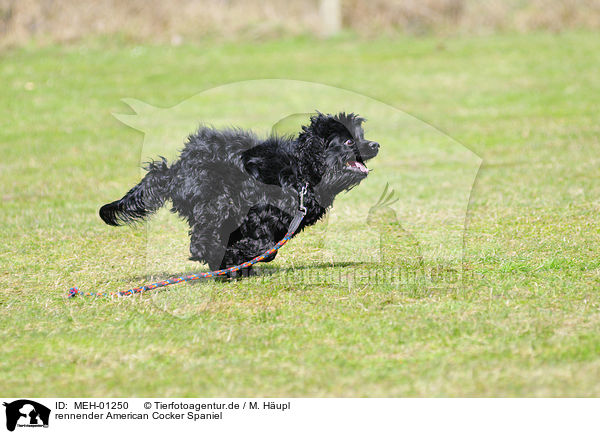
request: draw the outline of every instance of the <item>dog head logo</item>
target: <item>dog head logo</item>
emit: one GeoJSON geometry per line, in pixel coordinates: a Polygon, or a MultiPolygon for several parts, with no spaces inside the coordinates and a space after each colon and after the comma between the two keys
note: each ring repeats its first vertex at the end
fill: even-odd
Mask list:
{"type": "Polygon", "coordinates": [[[6,414],[6,426],[9,431],[14,431],[16,427],[48,427],[50,414],[50,409],[34,401],[23,399],[21,400],[17,400],[10,403],[4,403],[6,414]]]}

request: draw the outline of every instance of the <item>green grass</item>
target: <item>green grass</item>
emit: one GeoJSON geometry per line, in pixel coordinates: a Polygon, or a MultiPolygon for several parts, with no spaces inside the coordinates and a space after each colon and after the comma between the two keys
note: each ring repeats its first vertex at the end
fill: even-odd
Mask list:
{"type": "MultiPolygon", "coordinates": [[[[0,253],[0,396],[597,396],[600,392],[600,153],[598,111],[600,103],[600,56],[593,32],[474,38],[357,41],[349,37],[330,41],[297,39],[257,44],[137,46],[96,39],[72,46],[27,47],[0,53],[1,238],[0,253]],[[443,265],[451,276],[464,266],[465,279],[373,279],[400,264],[411,271],[392,235],[384,233],[387,248],[383,263],[357,260],[343,240],[369,232],[370,240],[377,239],[372,227],[342,211],[329,226],[319,225],[295,238],[267,268],[270,275],[240,281],[187,284],[133,299],[64,299],[66,289],[73,283],[85,289],[125,289],[156,278],[198,268],[188,260],[184,225],[163,213],[154,223],[152,234],[173,239],[156,264],[147,253],[145,226],[117,229],[104,226],[97,216],[98,206],[121,195],[138,180],[143,135],[117,121],[110,113],[129,110],[119,101],[128,96],[165,108],[217,85],[256,78],[285,78],[318,82],[368,95],[405,111],[442,130],[484,159],[472,192],[465,235],[463,264],[441,264],[427,257],[425,269],[443,265]],[[325,256],[320,248],[324,233],[331,237],[325,256]]],[[[370,180],[340,199],[341,210],[363,203],[363,211],[375,203],[382,186],[370,180]]],[[[371,165],[385,179],[409,169],[411,161],[396,161],[402,149],[389,147],[385,157],[371,165]]],[[[430,198],[439,185],[425,181],[418,194],[430,198]]],[[[412,193],[394,185],[399,194],[411,197],[412,193]]],[[[379,255],[375,242],[366,254],[379,255]]],[[[403,201],[394,205],[400,215],[403,201]]]]}

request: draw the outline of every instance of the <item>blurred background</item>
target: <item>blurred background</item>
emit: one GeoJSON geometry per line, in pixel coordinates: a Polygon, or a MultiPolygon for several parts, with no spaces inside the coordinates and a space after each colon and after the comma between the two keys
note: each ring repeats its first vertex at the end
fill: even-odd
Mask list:
{"type": "Polygon", "coordinates": [[[600,29],[600,0],[330,0],[172,0],[168,2],[157,0],[0,0],[0,45],[20,45],[31,40],[39,42],[58,42],[78,40],[94,35],[119,35],[139,42],[146,41],[169,42],[175,45],[208,36],[229,39],[265,39],[288,35],[309,34],[327,36],[344,31],[367,37],[401,34],[419,35],[428,34],[486,34],[499,31],[532,32],[543,30],[558,32],[575,28],[600,29]]]}

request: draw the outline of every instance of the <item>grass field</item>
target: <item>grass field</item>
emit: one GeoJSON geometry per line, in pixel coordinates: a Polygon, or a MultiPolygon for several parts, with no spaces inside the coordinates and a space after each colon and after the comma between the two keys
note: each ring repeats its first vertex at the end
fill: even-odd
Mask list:
{"type": "MultiPolygon", "coordinates": [[[[27,47],[0,53],[1,237],[0,260],[0,396],[596,396],[600,394],[600,142],[600,57],[597,33],[510,35],[477,38],[380,40],[363,42],[347,37],[329,41],[294,39],[256,44],[134,46],[122,41],[92,40],[72,46],[27,47]],[[189,284],[134,299],[65,299],[67,287],[124,289],[198,267],[186,260],[185,229],[175,218],[161,214],[154,231],[170,237],[161,221],[178,226],[174,255],[157,265],[149,259],[146,227],[111,229],[96,216],[99,205],[119,197],[138,180],[143,135],[117,121],[110,113],[129,111],[120,100],[128,96],[162,107],[172,106],[201,91],[225,83],[258,78],[285,78],[318,82],[364,94],[412,114],[464,144],[483,159],[470,199],[462,263],[443,266],[466,271],[464,279],[418,279],[401,282],[363,280],[379,269],[405,263],[401,253],[391,245],[383,262],[355,260],[343,239],[360,236],[367,226],[346,223],[342,212],[330,230],[322,224],[296,237],[267,268],[271,274],[241,281],[189,284]],[[325,232],[334,234],[329,248],[345,261],[319,256],[319,237],[325,232]],[[354,275],[350,281],[335,276],[354,275]]],[[[339,205],[375,204],[380,188],[369,181],[342,197],[339,205]]],[[[404,167],[391,164],[397,152],[389,147],[388,155],[370,166],[389,177],[404,167]]],[[[437,187],[433,182],[421,185],[424,198],[437,187]]],[[[423,267],[439,266],[429,257],[423,267]]]]}

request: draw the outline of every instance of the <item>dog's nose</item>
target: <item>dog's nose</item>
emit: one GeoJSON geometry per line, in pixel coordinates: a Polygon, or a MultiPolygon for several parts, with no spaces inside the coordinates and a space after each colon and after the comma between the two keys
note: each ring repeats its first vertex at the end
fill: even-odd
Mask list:
{"type": "Polygon", "coordinates": [[[371,142],[367,145],[373,150],[378,150],[380,146],[379,143],[375,142],[371,142]]]}

